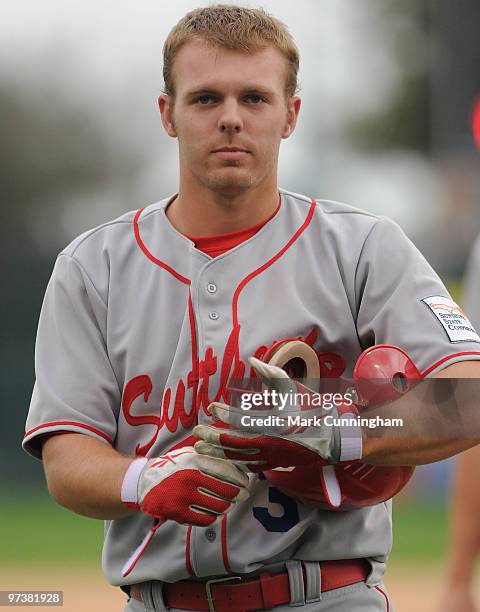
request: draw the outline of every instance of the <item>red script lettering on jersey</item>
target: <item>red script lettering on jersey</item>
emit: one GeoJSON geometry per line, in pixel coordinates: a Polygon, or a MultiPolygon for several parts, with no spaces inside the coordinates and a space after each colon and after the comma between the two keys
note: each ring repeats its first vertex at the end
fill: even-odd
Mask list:
{"type": "MultiPolygon", "coordinates": [[[[186,377],[186,385],[182,378],[177,383],[172,407],[172,388],[167,386],[160,404],[159,413],[140,416],[133,414],[133,406],[136,400],[142,397],[145,404],[149,400],[153,387],[152,378],[146,374],[138,375],[127,382],[124,388],[122,399],[122,412],[127,423],[132,426],[151,425],[155,427],[155,431],[150,440],[144,445],[138,444],[135,449],[136,455],[145,456],[155,442],[161,429],[165,427],[172,433],[178,430],[179,423],[185,429],[189,429],[197,423],[200,410],[209,416],[208,407],[212,401],[228,401],[229,395],[228,389],[230,381],[243,379],[246,369],[246,363],[238,357],[238,327],[232,330],[225,347],[220,367],[220,376],[218,389],[214,396],[210,396],[210,379],[217,373],[218,361],[211,346],[205,350],[204,359],[192,359],[192,367],[186,377]],[[191,390],[190,407],[186,407],[186,388],[191,390]]],[[[335,353],[317,353],[319,359],[321,378],[339,378],[345,369],[345,362],[342,356],[335,353]]],[[[303,341],[312,346],[317,337],[317,331],[313,328],[304,337],[288,338],[272,343],[270,347],[263,345],[258,347],[253,354],[260,359],[271,350],[272,346],[294,339],[303,341]]],[[[255,378],[255,373],[250,369],[249,376],[255,378]]]]}

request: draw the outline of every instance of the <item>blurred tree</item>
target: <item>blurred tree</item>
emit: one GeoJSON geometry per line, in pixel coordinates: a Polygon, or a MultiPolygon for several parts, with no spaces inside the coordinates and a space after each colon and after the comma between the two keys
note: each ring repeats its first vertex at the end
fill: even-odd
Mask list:
{"type": "Polygon", "coordinates": [[[478,32],[480,21],[480,3],[476,0],[457,0],[454,4],[449,0],[434,0],[432,4],[432,14],[435,31],[435,51],[432,58],[432,133],[434,154],[439,157],[448,157],[474,155],[475,165],[478,165],[478,147],[475,141],[473,121],[474,109],[480,98],[480,38],[478,32]]]}
{"type": "Polygon", "coordinates": [[[22,225],[28,221],[33,209],[51,202],[68,202],[75,194],[99,188],[110,180],[112,176],[120,174],[134,175],[138,168],[131,157],[121,154],[113,148],[103,128],[98,114],[87,108],[75,104],[60,91],[55,91],[53,82],[34,86],[26,92],[13,83],[0,82],[0,132],[2,136],[2,148],[0,152],[0,174],[3,178],[3,197],[0,212],[0,223],[9,225],[22,225]]]}
{"type": "Polygon", "coordinates": [[[431,29],[431,9],[429,0],[373,0],[371,9],[387,31],[392,33],[390,43],[403,77],[390,103],[384,111],[369,117],[364,117],[346,126],[349,136],[354,144],[363,148],[376,151],[391,148],[408,149],[428,153],[431,145],[430,116],[429,52],[431,29]]]}
{"type": "Polygon", "coordinates": [[[42,211],[48,209],[48,219],[55,219],[51,206],[66,207],[83,193],[101,190],[113,180],[129,182],[134,177],[142,160],[133,158],[130,151],[115,146],[115,142],[102,124],[98,114],[68,98],[56,84],[52,73],[50,82],[21,84],[0,80],[0,132],[2,136],[0,155],[0,175],[3,183],[0,211],[0,276],[2,280],[2,298],[0,302],[1,337],[0,348],[0,387],[2,401],[0,405],[0,447],[3,458],[10,458],[0,462],[0,478],[20,485],[29,480],[41,478],[40,464],[34,462],[19,449],[34,379],[34,346],[36,329],[42,298],[58,250],[64,246],[65,239],[60,230],[56,241],[39,244],[31,227],[42,218],[42,211]]]}

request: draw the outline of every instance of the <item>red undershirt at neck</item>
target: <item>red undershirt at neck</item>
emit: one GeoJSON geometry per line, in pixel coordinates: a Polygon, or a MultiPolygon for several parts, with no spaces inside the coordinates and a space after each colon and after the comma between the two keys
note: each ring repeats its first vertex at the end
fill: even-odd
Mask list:
{"type": "Polygon", "coordinates": [[[276,215],[280,207],[281,199],[279,197],[279,203],[273,214],[265,220],[251,227],[233,232],[204,237],[194,237],[183,234],[194,243],[196,248],[211,257],[214,258],[224,253],[247,240],[253,236],[267,223],[276,215]]]}

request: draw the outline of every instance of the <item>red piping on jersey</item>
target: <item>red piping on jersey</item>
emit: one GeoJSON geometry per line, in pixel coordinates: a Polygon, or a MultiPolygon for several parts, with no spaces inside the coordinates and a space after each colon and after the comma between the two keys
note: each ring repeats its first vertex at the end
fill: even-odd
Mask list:
{"type": "Polygon", "coordinates": [[[222,553],[222,557],[225,568],[228,573],[233,574],[232,568],[231,568],[228,557],[227,540],[227,515],[224,515],[221,524],[221,537],[222,553]]]}
{"type": "Polygon", "coordinates": [[[386,594],[380,587],[376,586],[374,588],[384,596],[386,603],[386,612],[390,612],[390,605],[388,597],[386,594]]]}
{"type": "Polygon", "coordinates": [[[264,271],[279,259],[293,244],[308,226],[311,221],[316,205],[316,201],[313,199],[307,216],[304,222],[281,250],[260,267],[249,274],[241,281],[236,290],[234,295],[232,307],[233,313],[233,322],[236,327],[238,323],[237,309],[239,296],[246,284],[256,276],[264,271]]]}
{"type": "Polygon", "coordinates": [[[134,552],[122,569],[122,577],[128,576],[134,568],[145,551],[149,544],[153,538],[158,528],[164,523],[164,519],[155,518],[151,527],[148,533],[137,549],[134,552]]]}
{"type": "Polygon", "coordinates": [[[154,256],[148,249],[141,238],[138,223],[139,218],[145,207],[140,209],[139,209],[135,215],[133,223],[134,228],[134,232],[136,240],[140,248],[147,257],[153,262],[157,265],[163,268],[172,275],[179,280],[184,283],[190,286],[191,281],[177,272],[172,268],[162,261],[154,256]]]}
{"type": "MultiPolygon", "coordinates": [[[[244,287],[255,277],[264,271],[279,259],[296,241],[309,225],[316,207],[316,201],[312,199],[311,205],[305,221],[279,252],[257,269],[248,274],[239,284],[235,292],[232,303],[232,316],[234,329],[239,328],[238,317],[238,302],[240,294],[244,287]]],[[[239,344],[237,341],[236,350],[236,360],[239,361],[239,344]]]]}
{"type": "MultiPolygon", "coordinates": [[[[192,404],[192,410],[196,416],[194,421],[198,424],[198,417],[197,402],[199,378],[198,375],[198,353],[196,332],[195,323],[195,318],[190,288],[189,287],[188,300],[188,306],[191,340],[192,373],[194,377],[192,396],[194,404],[192,404]]],[[[187,530],[186,543],[186,548],[185,553],[186,557],[185,561],[187,570],[191,576],[195,576],[191,563],[190,556],[191,552],[190,548],[191,544],[191,536],[192,526],[190,525],[187,530]]]]}
{"type": "Polygon", "coordinates": [[[422,378],[426,376],[439,366],[449,360],[459,356],[472,355],[480,355],[480,350],[479,352],[471,351],[467,351],[463,352],[460,352],[447,356],[436,362],[424,371],[421,374],[422,378]]]}
{"type": "MultiPolygon", "coordinates": [[[[191,348],[192,370],[192,375],[194,376],[193,389],[192,390],[194,401],[197,402],[198,387],[199,381],[199,376],[198,367],[199,369],[197,339],[195,323],[195,316],[190,288],[189,287],[188,300],[188,305],[189,319],[191,338],[191,348]]],[[[192,409],[197,410],[196,404],[192,409]]]]}
{"type": "Polygon", "coordinates": [[[186,540],[186,552],[185,561],[187,570],[191,576],[195,575],[191,564],[190,555],[190,543],[191,537],[192,525],[188,525],[187,529],[186,540]]]}
{"type": "Polygon", "coordinates": [[[113,446],[113,441],[108,435],[96,428],[89,425],[77,422],[69,421],[55,421],[53,422],[48,422],[41,425],[35,427],[28,431],[24,434],[24,438],[37,431],[43,428],[60,425],[67,426],[74,426],[84,428],[98,435],[107,441],[111,445],[113,446]]]}

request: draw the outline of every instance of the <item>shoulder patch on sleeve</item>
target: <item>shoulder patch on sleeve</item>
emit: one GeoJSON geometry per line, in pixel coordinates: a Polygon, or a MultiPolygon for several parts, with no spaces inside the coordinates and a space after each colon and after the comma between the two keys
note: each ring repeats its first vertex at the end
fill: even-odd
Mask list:
{"type": "Polygon", "coordinates": [[[464,312],[454,301],[447,297],[435,295],[424,298],[421,300],[431,311],[443,327],[451,343],[462,342],[467,342],[471,341],[480,343],[480,338],[476,331],[464,312]]]}

